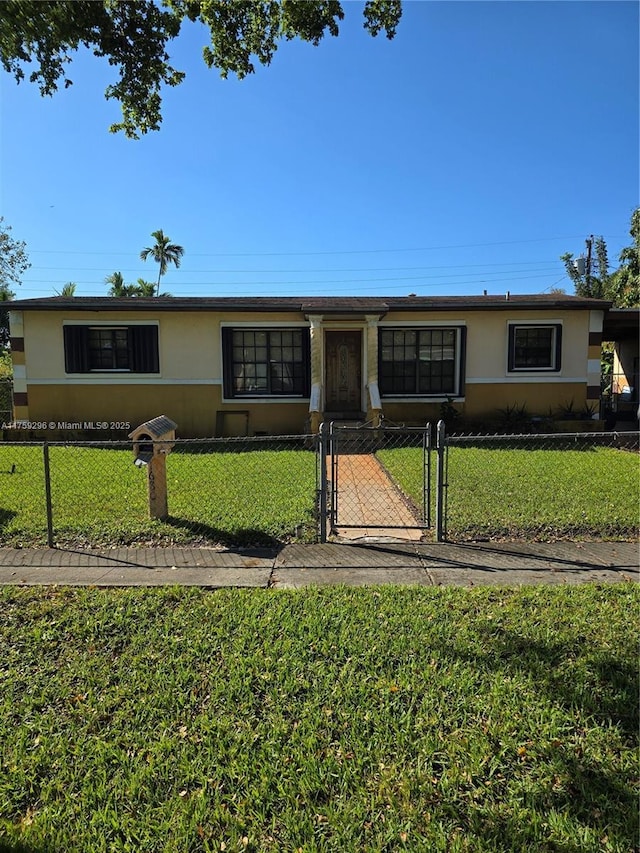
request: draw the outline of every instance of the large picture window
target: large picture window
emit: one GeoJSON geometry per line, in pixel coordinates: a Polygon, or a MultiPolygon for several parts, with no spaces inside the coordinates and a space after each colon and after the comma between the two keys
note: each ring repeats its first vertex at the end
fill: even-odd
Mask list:
{"type": "Polygon", "coordinates": [[[229,398],[251,396],[308,396],[310,383],[309,350],[309,333],[307,328],[276,329],[248,328],[223,328],[223,342],[225,373],[225,396],[229,398]]]}
{"type": "Polygon", "coordinates": [[[65,325],[64,330],[65,367],[66,373],[112,372],[159,373],[158,330],[157,325],[102,326],[65,325]]]}
{"type": "Polygon", "coordinates": [[[379,341],[379,374],[380,390],[383,395],[415,395],[456,396],[460,394],[462,357],[461,352],[464,328],[421,328],[381,329],[379,341]]]}
{"type": "Polygon", "coordinates": [[[537,325],[525,325],[509,324],[509,347],[508,370],[512,372],[523,371],[559,371],[561,364],[561,336],[562,328],[560,324],[537,325]]]}

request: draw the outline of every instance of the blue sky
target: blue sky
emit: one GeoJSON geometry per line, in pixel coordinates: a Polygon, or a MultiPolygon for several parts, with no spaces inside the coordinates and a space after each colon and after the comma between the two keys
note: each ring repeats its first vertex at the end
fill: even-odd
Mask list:
{"type": "Polygon", "coordinates": [[[538,293],[557,285],[572,290],[558,257],[567,250],[580,255],[588,234],[605,235],[613,262],[628,239],[629,218],[639,199],[638,3],[632,2],[570,2],[408,2],[395,39],[371,38],[362,28],[361,3],[347,2],[339,39],[325,38],[318,48],[299,42],[283,43],[270,66],[243,81],[223,80],[200,59],[207,32],[188,24],[171,48],[174,65],[188,73],[184,84],[165,93],[162,129],[135,142],[108,132],[108,124],[119,119],[119,104],[103,99],[113,71],[101,60],[82,54],[71,66],[72,87],[44,100],[35,87],[1,74],[0,211],[16,237],[25,240],[32,265],[18,291],[18,299],[51,295],[67,281],[77,282],[77,295],[106,294],[105,276],[119,269],[127,281],[156,278],[155,264],[139,260],[140,249],[153,243],[150,233],[158,227],[186,249],[181,269],[169,269],[161,288],[177,295],[436,295],[499,293],[538,293]]]}

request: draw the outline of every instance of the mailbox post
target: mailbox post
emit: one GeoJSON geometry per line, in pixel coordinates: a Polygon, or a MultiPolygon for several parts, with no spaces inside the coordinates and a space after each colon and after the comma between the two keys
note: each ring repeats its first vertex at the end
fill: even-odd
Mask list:
{"type": "Polygon", "coordinates": [[[133,441],[134,464],[139,467],[145,467],[147,471],[147,477],[149,508],[149,518],[165,519],[168,514],[166,472],[166,456],[174,448],[176,424],[164,414],[141,424],[127,436],[133,441]]]}

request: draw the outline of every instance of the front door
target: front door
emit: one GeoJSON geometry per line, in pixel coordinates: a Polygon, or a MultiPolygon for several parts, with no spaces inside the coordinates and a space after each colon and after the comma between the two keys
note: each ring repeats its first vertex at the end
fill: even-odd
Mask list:
{"type": "Polygon", "coordinates": [[[361,350],[362,342],[361,331],[355,330],[325,331],[325,364],[326,368],[325,383],[325,408],[327,412],[344,413],[361,412],[361,350]]]}

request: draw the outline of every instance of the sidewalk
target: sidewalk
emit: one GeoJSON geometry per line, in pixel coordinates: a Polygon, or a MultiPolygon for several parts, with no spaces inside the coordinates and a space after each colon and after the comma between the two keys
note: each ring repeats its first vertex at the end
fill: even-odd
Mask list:
{"type": "Polygon", "coordinates": [[[351,586],[386,584],[429,586],[462,586],[602,583],[640,581],[639,544],[632,542],[478,543],[419,543],[380,538],[359,543],[353,542],[307,545],[287,545],[279,549],[218,550],[205,548],[118,548],[89,550],[57,549],[0,549],[0,584],[26,585],[97,586],[105,587],[183,585],[207,588],[240,587],[287,589],[308,586],[345,584],[351,586]]]}

